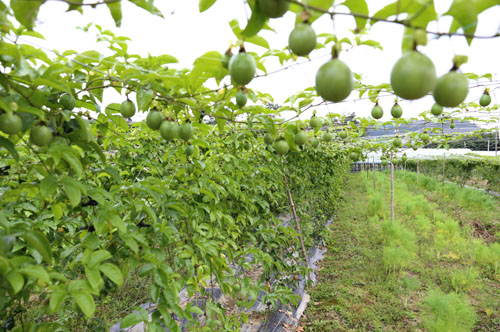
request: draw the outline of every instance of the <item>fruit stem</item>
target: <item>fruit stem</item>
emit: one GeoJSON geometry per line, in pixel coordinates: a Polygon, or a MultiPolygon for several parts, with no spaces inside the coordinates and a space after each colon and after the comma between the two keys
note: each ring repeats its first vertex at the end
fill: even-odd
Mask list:
{"type": "Polygon", "coordinates": [[[244,45],[241,45],[239,51],[239,53],[245,53],[246,51],[244,45]]]}

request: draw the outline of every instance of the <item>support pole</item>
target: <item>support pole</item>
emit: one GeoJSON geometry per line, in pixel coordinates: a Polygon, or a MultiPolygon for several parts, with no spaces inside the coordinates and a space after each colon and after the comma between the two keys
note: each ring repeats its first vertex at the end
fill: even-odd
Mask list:
{"type": "Polygon", "coordinates": [[[391,220],[393,223],[395,218],[394,207],[394,170],[393,157],[391,154],[391,220]]]}
{"type": "Polygon", "coordinates": [[[375,169],[375,165],[374,156],[373,158],[372,168],[373,178],[373,188],[375,192],[376,189],[376,182],[375,169]]]}

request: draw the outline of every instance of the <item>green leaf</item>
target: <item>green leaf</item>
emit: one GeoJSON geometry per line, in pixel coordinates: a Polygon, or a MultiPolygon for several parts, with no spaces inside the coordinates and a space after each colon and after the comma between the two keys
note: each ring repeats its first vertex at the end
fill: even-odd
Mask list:
{"type": "Polygon", "coordinates": [[[121,26],[122,16],[121,1],[117,1],[119,2],[113,2],[107,3],[107,5],[110,11],[111,15],[115,22],[115,24],[118,28],[119,27],[121,26]]]}
{"type": "Polygon", "coordinates": [[[96,268],[90,268],[87,266],[85,266],[85,274],[87,278],[87,280],[91,286],[91,287],[95,289],[99,289],[99,284],[101,283],[102,279],[98,269],[96,268]]]}
{"type": "Polygon", "coordinates": [[[23,0],[11,0],[10,5],[14,12],[15,17],[21,24],[30,29],[32,29],[34,23],[36,19],[41,5],[45,1],[23,0]]]}
{"type": "Polygon", "coordinates": [[[72,290],[71,295],[75,300],[78,306],[87,318],[91,318],[94,314],[95,310],[95,305],[93,297],[86,291],[82,290],[79,291],[73,291],[72,290]]]}
{"type": "Polygon", "coordinates": [[[49,313],[52,314],[59,310],[60,307],[68,295],[65,288],[65,285],[59,285],[54,291],[51,295],[50,297],[49,306],[49,313]]]}
{"type": "Polygon", "coordinates": [[[153,1],[149,0],[131,0],[129,1],[133,3],[137,6],[146,10],[152,14],[155,15],[159,16],[163,18],[164,17],[160,10],[153,5],[153,1]]]}
{"type": "Polygon", "coordinates": [[[151,103],[153,99],[154,95],[154,91],[150,89],[145,89],[141,86],[137,91],[137,101],[138,109],[141,110],[146,111],[151,103]]]}
{"type": "Polygon", "coordinates": [[[120,287],[123,285],[123,277],[121,272],[119,268],[115,265],[111,263],[103,263],[99,268],[102,273],[113,282],[120,287]]]}
{"type": "Polygon", "coordinates": [[[141,314],[137,313],[132,313],[128,315],[121,321],[120,326],[121,329],[126,328],[134,326],[144,321],[141,314]]]}
{"type": "Polygon", "coordinates": [[[63,188],[63,189],[68,197],[72,206],[75,207],[79,205],[81,200],[81,192],[80,187],[81,185],[74,179],[68,176],[63,176],[62,180],[61,181],[63,188]]]}
{"type": "Polygon", "coordinates": [[[22,267],[17,271],[19,272],[26,276],[41,280],[46,284],[50,283],[50,279],[48,274],[46,270],[41,266],[33,265],[26,265],[22,267]]]}
{"type": "Polygon", "coordinates": [[[19,236],[22,238],[44,258],[47,263],[50,263],[52,256],[51,248],[50,243],[45,236],[45,235],[38,231],[25,231],[19,236]]]}
{"type": "MultiPolygon", "coordinates": [[[[304,0],[303,3],[310,6],[320,8],[324,10],[329,10],[332,6],[334,2],[334,0],[304,0]]],[[[310,11],[310,16],[308,20],[310,24],[311,23],[312,23],[324,14],[320,12],[312,11],[310,11]]]]}
{"type": "Polygon", "coordinates": [[[79,159],[76,157],[71,148],[68,148],[63,150],[61,156],[70,166],[76,175],[79,176],[83,172],[83,168],[81,163],[79,159]]]}
{"type": "Polygon", "coordinates": [[[265,24],[267,20],[267,17],[262,14],[258,11],[254,9],[245,29],[241,32],[242,36],[247,37],[251,37],[255,35],[262,29],[265,24]]]}
{"type": "Polygon", "coordinates": [[[8,139],[0,136],[0,146],[4,147],[12,156],[16,161],[19,161],[19,155],[13,143],[8,139]]]}
{"type": "Polygon", "coordinates": [[[22,275],[20,273],[16,272],[10,272],[10,273],[5,276],[5,277],[11,286],[13,290],[14,294],[16,294],[23,288],[24,284],[24,279],[22,275]]]}
{"type": "Polygon", "coordinates": [[[99,250],[92,253],[88,263],[88,265],[90,268],[94,268],[95,267],[104,261],[113,257],[112,256],[107,250],[99,250]]]}
{"type": "Polygon", "coordinates": [[[267,40],[262,37],[255,35],[249,38],[243,38],[242,31],[237,20],[233,20],[229,23],[230,27],[237,38],[242,39],[243,39],[247,42],[266,48],[266,49],[270,49],[270,47],[267,41],[267,40]]]}
{"type": "MultiPolygon", "coordinates": [[[[350,9],[351,13],[355,13],[364,15],[368,15],[369,14],[369,10],[365,0],[347,0],[342,4],[348,7],[350,9]]],[[[355,19],[358,32],[359,31],[363,30],[366,25],[367,21],[367,19],[358,17],[355,17],[355,19]]]]}
{"type": "Polygon", "coordinates": [[[43,199],[46,199],[47,197],[52,195],[57,189],[57,178],[53,175],[49,175],[43,179],[40,183],[40,193],[43,199]]]}
{"type": "Polygon", "coordinates": [[[199,11],[202,12],[203,12],[210,8],[216,1],[217,0],[199,0],[199,11]]]}
{"type": "MultiPolygon", "coordinates": [[[[476,30],[478,22],[478,14],[477,9],[473,1],[467,0],[454,0],[450,8],[444,15],[448,15],[453,16],[454,20],[450,28],[450,33],[456,32],[460,26],[465,33],[473,35],[476,30]]],[[[470,46],[472,41],[473,37],[467,37],[467,40],[470,46]]]]}
{"type": "Polygon", "coordinates": [[[59,80],[53,80],[41,78],[36,78],[38,79],[33,80],[33,84],[35,87],[43,85],[44,86],[48,86],[64,92],[71,93],[70,88],[59,80]]]}

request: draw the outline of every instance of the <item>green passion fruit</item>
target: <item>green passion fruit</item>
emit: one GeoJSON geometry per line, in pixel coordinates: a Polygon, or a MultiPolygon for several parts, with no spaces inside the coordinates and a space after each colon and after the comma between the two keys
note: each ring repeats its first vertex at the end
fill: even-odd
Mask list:
{"type": "Polygon", "coordinates": [[[322,121],[318,117],[314,116],[310,119],[309,123],[310,127],[314,128],[315,129],[320,128],[322,125],[322,121]]]}
{"type": "Polygon", "coordinates": [[[313,147],[315,148],[319,146],[320,142],[318,138],[314,137],[312,137],[310,142],[313,147]]]}
{"type": "Polygon", "coordinates": [[[30,142],[35,145],[40,146],[45,146],[49,145],[52,141],[53,137],[51,130],[46,126],[36,126],[31,129],[30,134],[30,142]]]}
{"type": "Polygon", "coordinates": [[[468,92],[468,82],[465,76],[455,71],[452,71],[440,77],[437,82],[433,93],[435,101],[440,105],[446,107],[455,107],[459,105],[464,101],[467,96],[468,92]]]}
{"type": "Polygon", "coordinates": [[[382,166],[386,167],[387,165],[388,167],[388,161],[384,159],[384,160],[381,161],[382,166]]]}
{"type": "Polygon", "coordinates": [[[0,115],[0,130],[9,135],[16,134],[21,131],[22,127],[22,118],[15,114],[3,113],[5,114],[0,115]]]}
{"type": "Polygon", "coordinates": [[[76,106],[76,99],[70,94],[65,94],[60,97],[59,102],[63,108],[63,109],[68,110],[73,110],[76,106]]]}
{"type": "Polygon", "coordinates": [[[307,135],[305,131],[300,131],[295,135],[294,139],[297,146],[301,146],[305,144],[307,141],[307,135]]]}
{"type": "Polygon", "coordinates": [[[261,12],[265,16],[271,18],[277,18],[282,16],[288,11],[289,7],[289,2],[286,0],[257,0],[257,3],[260,14],[261,12]]]}
{"type": "Polygon", "coordinates": [[[379,119],[383,117],[383,111],[382,107],[381,107],[377,104],[372,108],[371,112],[371,116],[375,119],[379,119]]]}
{"type": "Polygon", "coordinates": [[[147,116],[146,119],[146,123],[149,128],[153,130],[157,130],[159,129],[164,118],[162,113],[159,111],[150,111],[147,116]]]}
{"type": "Polygon", "coordinates": [[[123,102],[122,103],[120,106],[120,112],[124,118],[130,118],[134,116],[136,112],[136,108],[134,103],[128,100],[123,102]]]}
{"type": "Polygon", "coordinates": [[[339,134],[340,138],[345,139],[346,139],[348,135],[346,131],[341,131],[339,134]]]}
{"type": "Polygon", "coordinates": [[[274,148],[275,146],[276,151],[279,155],[283,155],[289,152],[289,147],[288,143],[284,140],[280,140],[276,142],[274,148]]]}
{"type": "Polygon", "coordinates": [[[491,95],[490,97],[489,93],[484,93],[481,97],[479,102],[481,106],[485,107],[490,105],[491,101],[491,95]]]}
{"type": "Polygon", "coordinates": [[[392,145],[397,148],[400,148],[402,146],[402,142],[401,138],[397,137],[392,140],[392,145]]]}
{"type": "Polygon", "coordinates": [[[265,134],[264,138],[264,142],[268,145],[270,145],[274,143],[274,139],[272,135],[268,133],[266,134],[265,134]]]}
{"type": "Polygon", "coordinates": [[[404,162],[408,161],[406,160],[408,159],[406,154],[403,154],[403,156],[401,158],[402,161],[404,162]]]}
{"type": "Polygon", "coordinates": [[[422,98],[434,89],[436,78],[436,73],[434,65],[428,57],[416,51],[410,51],[405,54],[397,61],[392,70],[391,75],[391,85],[396,95],[402,98],[412,100],[422,98]]]}
{"type": "Polygon", "coordinates": [[[175,139],[178,138],[179,134],[179,126],[176,122],[170,121],[163,121],[160,126],[160,134],[165,140],[170,141],[175,139]]]}
{"type": "Polygon", "coordinates": [[[187,145],[185,148],[184,152],[186,156],[190,156],[193,155],[194,151],[194,149],[193,145],[187,145]]]}
{"type": "Polygon", "coordinates": [[[180,138],[186,141],[187,141],[193,137],[194,133],[194,129],[191,123],[186,122],[180,126],[180,129],[179,134],[180,138]]]}
{"type": "Polygon", "coordinates": [[[358,153],[354,152],[350,152],[350,156],[349,154],[351,160],[353,161],[357,161],[359,160],[359,156],[358,153]]]}
{"type": "Polygon", "coordinates": [[[326,131],[323,135],[322,140],[326,142],[332,141],[333,139],[333,135],[331,133],[327,132],[326,131]]]}
{"type": "Polygon", "coordinates": [[[440,105],[436,103],[434,103],[431,108],[431,113],[436,116],[440,116],[443,112],[443,107],[440,105]]]}
{"type": "Polygon", "coordinates": [[[391,114],[393,118],[400,118],[402,115],[403,111],[401,106],[397,103],[395,103],[391,109],[391,114]]]}
{"type": "Polygon", "coordinates": [[[236,103],[240,108],[245,106],[247,102],[248,98],[247,94],[243,91],[242,90],[238,90],[236,94],[236,103]]]}
{"type": "Polygon", "coordinates": [[[450,125],[450,129],[454,129],[455,127],[455,123],[451,123],[450,125]]]}
{"type": "Polygon", "coordinates": [[[338,59],[332,59],[320,67],[316,75],[316,90],[321,97],[327,101],[338,102],[343,100],[349,96],[354,86],[353,75],[350,69],[345,63],[338,59]]]}
{"type": "Polygon", "coordinates": [[[313,28],[308,24],[302,23],[298,23],[292,31],[289,36],[289,47],[296,55],[301,56],[307,56],[311,51],[315,49],[316,45],[316,34],[313,28]]]}
{"type": "Polygon", "coordinates": [[[421,138],[424,143],[428,143],[430,141],[430,137],[429,134],[425,133],[424,132],[421,136],[421,138]]]}
{"type": "Polygon", "coordinates": [[[237,84],[241,85],[245,85],[249,83],[254,77],[256,72],[256,63],[254,57],[250,54],[245,52],[241,52],[236,55],[232,57],[229,63],[229,73],[233,81],[237,84]]]}

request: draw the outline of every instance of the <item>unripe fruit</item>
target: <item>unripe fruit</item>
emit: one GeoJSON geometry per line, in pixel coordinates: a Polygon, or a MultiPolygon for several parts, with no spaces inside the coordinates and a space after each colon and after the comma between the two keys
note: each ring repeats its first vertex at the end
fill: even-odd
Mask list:
{"type": "Polygon", "coordinates": [[[342,130],[339,134],[340,138],[345,139],[346,139],[348,135],[347,132],[343,131],[342,130]]]}
{"type": "Polygon", "coordinates": [[[436,116],[440,116],[441,115],[443,111],[443,107],[440,105],[436,103],[431,107],[431,113],[436,116]]]}
{"type": "Polygon", "coordinates": [[[170,141],[176,139],[179,135],[179,126],[176,122],[170,121],[163,121],[160,126],[160,133],[163,138],[168,141],[170,141]]]}
{"type": "Polygon", "coordinates": [[[264,137],[264,142],[269,145],[273,144],[274,143],[274,139],[268,132],[264,137]]]}
{"type": "Polygon", "coordinates": [[[421,98],[433,90],[436,80],[436,73],[434,65],[428,57],[416,51],[410,51],[405,54],[397,61],[392,70],[391,75],[391,85],[396,95],[402,98],[412,100],[421,98]]]}
{"type": "Polygon", "coordinates": [[[193,155],[194,151],[194,149],[193,145],[187,145],[184,151],[185,155],[188,156],[189,156],[193,155]]]}
{"type": "Polygon", "coordinates": [[[22,120],[18,115],[14,114],[11,114],[5,113],[1,115],[0,116],[0,130],[9,135],[16,134],[21,131],[22,127],[22,120]]]}
{"type": "Polygon", "coordinates": [[[63,109],[68,110],[73,110],[76,106],[76,101],[74,97],[72,95],[68,94],[65,94],[60,97],[59,102],[63,108],[63,109]]]}
{"type": "Polygon", "coordinates": [[[126,101],[124,101],[120,106],[120,112],[124,118],[130,118],[134,116],[136,112],[136,108],[134,103],[128,100],[126,101]]]}
{"type": "Polygon", "coordinates": [[[277,18],[282,16],[288,11],[289,7],[289,2],[285,0],[258,0],[257,2],[259,11],[265,16],[269,17],[270,18],[277,18]]]}
{"type": "Polygon", "coordinates": [[[434,98],[437,103],[442,106],[447,107],[454,107],[460,105],[464,101],[467,96],[468,92],[468,82],[466,78],[462,74],[452,71],[440,77],[437,82],[436,87],[434,90],[434,98]]]}
{"type": "Polygon", "coordinates": [[[295,142],[295,143],[297,146],[301,146],[305,144],[307,141],[307,134],[303,131],[301,131],[297,133],[294,138],[295,142]]]}
{"type": "Polygon", "coordinates": [[[158,111],[150,111],[147,116],[146,118],[146,122],[147,126],[153,130],[158,130],[160,127],[164,117],[162,113],[158,111]]]}
{"type": "Polygon", "coordinates": [[[349,154],[351,160],[354,161],[358,161],[359,157],[357,153],[355,152],[351,152],[350,155],[349,154]]]}
{"type": "Polygon", "coordinates": [[[194,133],[194,129],[191,123],[185,123],[181,125],[179,133],[180,138],[186,141],[187,141],[193,137],[194,133]]]}
{"type": "Polygon", "coordinates": [[[312,138],[311,139],[311,144],[314,148],[318,147],[320,142],[318,138],[314,137],[312,138]]]}
{"type": "Polygon", "coordinates": [[[398,148],[402,146],[402,140],[399,138],[397,137],[393,139],[392,144],[394,147],[398,148]]]}
{"type": "Polygon", "coordinates": [[[238,90],[236,94],[236,103],[240,108],[245,106],[247,102],[248,97],[246,93],[244,91],[240,90],[238,90]]]}
{"type": "Polygon", "coordinates": [[[322,139],[324,140],[322,141],[328,142],[333,140],[333,135],[331,133],[327,132],[326,131],[323,135],[322,139]]]}
{"type": "Polygon", "coordinates": [[[455,128],[455,124],[453,123],[450,124],[450,129],[454,129],[455,128]]]}
{"type": "Polygon", "coordinates": [[[374,106],[371,111],[371,116],[375,119],[379,119],[383,117],[383,110],[378,104],[374,106]]]}
{"type": "Polygon", "coordinates": [[[430,138],[429,134],[425,133],[421,135],[421,138],[424,143],[428,143],[430,140],[430,138]]]}
{"type": "Polygon", "coordinates": [[[46,146],[50,144],[53,138],[51,130],[46,126],[36,126],[31,129],[30,134],[30,142],[38,146],[46,146]]]}
{"type": "Polygon", "coordinates": [[[292,31],[289,36],[289,47],[295,54],[300,56],[304,56],[308,55],[311,51],[315,49],[316,45],[316,34],[313,28],[308,24],[301,23],[296,25],[292,31]]]}
{"type": "Polygon", "coordinates": [[[400,105],[396,103],[392,108],[391,110],[391,114],[393,118],[400,118],[402,115],[403,111],[400,105]]]}
{"type": "Polygon", "coordinates": [[[342,101],[350,95],[354,85],[352,72],[346,64],[338,59],[332,59],[321,66],[316,75],[316,91],[322,98],[328,101],[337,102],[342,101]]]}
{"type": "Polygon", "coordinates": [[[309,124],[312,128],[317,129],[315,128],[320,128],[322,126],[322,122],[321,119],[320,119],[315,116],[313,116],[310,120],[309,124]]]}
{"type": "Polygon", "coordinates": [[[382,160],[381,163],[383,167],[384,165],[384,167],[388,166],[388,161],[386,160],[382,160]]]}
{"type": "Polygon", "coordinates": [[[254,77],[256,72],[256,63],[254,57],[250,54],[245,52],[241,52],[236,55],[232,57],[229,63],[229,73],[233,81],[237,84],[241,85],[245,85],[249,83],[254,77]]]}
{"type": "Polygon", "coordinates": [[[280,140],[276,142],[275,145],[276,152],[280,155],[284,155],[284,154],[288,153],[289,149],[289,147],[288,143],[284,140],[280,140]]]}
{"type": "Polygon", "coordinates": [[[491,102],[491,97],[488,93],[484,93],[481,97],[479,102],[481,106],[485,107],[489,105],[491,102]]]}
{"type": "Polygon", "coordinates": [[[408,159],[406,154],[403,154],[403,156],[401,158],[402,161],[404,162],[408,161],[406,160],[408,159]]]}

